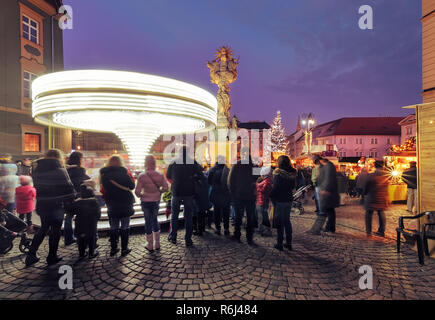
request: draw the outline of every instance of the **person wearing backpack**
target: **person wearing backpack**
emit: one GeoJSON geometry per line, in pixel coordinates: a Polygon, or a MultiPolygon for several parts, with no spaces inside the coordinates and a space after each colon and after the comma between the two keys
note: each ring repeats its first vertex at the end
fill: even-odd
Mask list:
{"type": "Polygon", "coordinates": [[[145,160],[145,172],[141,173],[138,178],[135,193],[141,200],[141,206],[144,213],[145,225],[145,231],[147,243],[145,247],[148,251],[159,250],[160,248],[160,227],[157,218],[160,204],[161,194],[168,191],[168,185],[164,176],[164,175],[156,171],[156,161],[153,155],[148,155],[145,160]]]}

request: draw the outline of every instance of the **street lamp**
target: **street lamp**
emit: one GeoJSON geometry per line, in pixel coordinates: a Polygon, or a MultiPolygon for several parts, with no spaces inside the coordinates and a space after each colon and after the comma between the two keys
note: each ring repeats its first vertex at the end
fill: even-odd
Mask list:
{"type": "Polygon", "coordinates": [[[304,126],[307,125],[307,128],[305,132],[305,143],[307,147],[307,153],[309,156],[311,152],[312,136],[312,130],[311,132],[312,127],[315,123],[314,119],[313,119],[311,114],[309,114],[307,118],[307,120],[302,120],[302,123],[304,126]]]}

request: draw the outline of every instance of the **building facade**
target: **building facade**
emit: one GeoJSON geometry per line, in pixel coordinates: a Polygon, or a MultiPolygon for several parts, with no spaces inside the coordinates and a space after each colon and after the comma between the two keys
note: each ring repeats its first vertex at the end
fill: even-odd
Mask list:
{"type": "Polygon", "coordinates": [[[423,102],[435,102],[435,0],[422,0],[422,16],[421,20],[422,26],[422,94],[423,102]]]}
{"type": "MultiPolygon", "coordinates": [[[[309,153],[314,154],[322,154],[339,158],[350,157],[360,157],[362,156],[382,160],[389,150],[392,145],[400,143],[401,129],[399,122],[404,118],[400,117],[356,117],[352,118],[342,118],[319,125],[311,129],[312,141],[309,153]]],[[[299,130],[289,137],[290,145],[291,157],[295,159],[308,153],[304,130],[299,130]]]]}
{"type": "MultiPolygon", "coordinates": [[[[10,153],[16,160],[25,157],[34,158],[38,157],[46,151],[49,146],[49,129],[34,122],[31,113],[32,100],[31,93],[31,84],[34,79],[45,73],[63,70],[63,35],[56,18],[61,1],[51,0],[1,0],[0,5],[0,140],[0,153],[10,153]]],[[[71,150],[71,131],[55,129],[50,135],[57,146],[67,151],[71,150]]]]}

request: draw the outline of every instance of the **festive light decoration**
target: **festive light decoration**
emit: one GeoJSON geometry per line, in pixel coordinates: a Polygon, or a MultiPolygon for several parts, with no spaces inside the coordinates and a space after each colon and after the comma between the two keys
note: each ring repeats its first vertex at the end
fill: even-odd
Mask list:
{"type": "Polygon", "coordinates": [[[82,71],[69,71],[54,73],[42,76],[33,81],[32,88],[33,99],[32,112],[36,122],[43,124],[66,128],[102,132],[113,132],[121,139],[129,154],[129,160],[132,165],[142,167],[145,156],[149,151],[156,139],[162,134],[176,134],[211,129],[216,125],[217,113],[217,100],[212,94],[200,88],[184,82],[157,76],[130,72],[99,70],[84,70],[82,71]]]}
{"type": "Polygon", "coordinates": [[[273,121],[271,128],[270,136],[271,140],[271,144],[266,148],[272,152],[286,152],[288,144],[289,143],[285,133],[285,131],[282,125],[282,123],[280,111],[277,111],[277,115],[273,121]]]}
{"type": "Polygon", "coordinates": [[[416,137],[411,137],[404,142],[404,144],[400,145],[392,145],[392,147],[390,149],[391,152],[396,153],[406,151],[415,151],[416,149],[416,137]]]}

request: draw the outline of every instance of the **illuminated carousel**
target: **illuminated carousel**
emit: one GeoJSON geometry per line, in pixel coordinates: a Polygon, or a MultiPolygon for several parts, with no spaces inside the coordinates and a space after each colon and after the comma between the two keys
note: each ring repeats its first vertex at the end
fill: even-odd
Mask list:
{"type": "MultiPolygon", "coordinates": [[[[158,76],[131,72],[100,70],[79,70],[53,73],[41,76],[32,83],[32,96],[33,100],[32,111],[35,121],[44,125],[76,130],[115,133],[123,143],[129,155],[129,165],[139,170],[143,168],[145,158],[156,139],[163,134],[173,135],[214,129],[217,122],[217,100],[212,94],[196,86],[176,80],[158,76]]],[[[144,222],[142,210],[137,203],[131,222],[132,227],[143,226],[144,222]]],[[[98,230],[109,230],[109,225],[106,208],[103,208],[101,218],[98,224],[98,230]]],[[[160,223],[168,221],[165,215],[166,203],[161,201],[158,219],[160,223]]]]}

